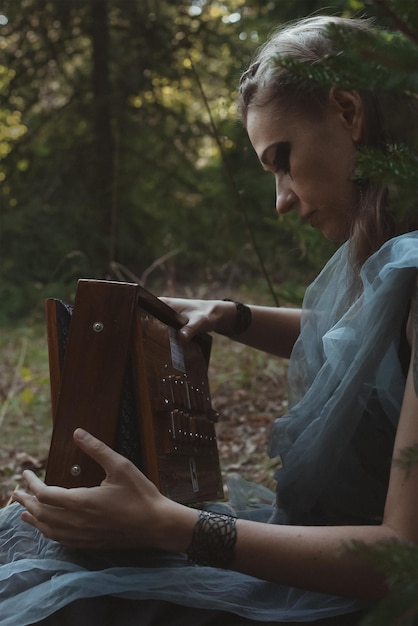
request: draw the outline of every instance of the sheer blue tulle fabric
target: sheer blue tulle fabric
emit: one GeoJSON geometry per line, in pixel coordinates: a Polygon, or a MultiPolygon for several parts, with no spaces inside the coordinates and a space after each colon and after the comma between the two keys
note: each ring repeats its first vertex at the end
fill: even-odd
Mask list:
{"type": "MultiPolygon", "coordinates": [[[[412,233],[390,241],[364,265],[362,274],[363,288],[359,290],[348,268],[346,244],[340,248],[307,292],[302,333],[295,347],[289,370],[291,405],[289,414],[275,423],[270,444],[270,454],[282,456],[283,466],[277,473],[279,508],[268,506],[247,511],[243,516],[280,522],[300,518],[316,524],[316,516],[310,513],[322,501],[325,524],[328,493],[336,496],[327,479],[330,472],[337,475],[341,456],[351,456],[350,441],[366,412],[373,427],[378,419],[388,423],[387,432],[396,428],[404,384],[404,378],[398,357],[399,337],[413,288],[418,262],[418,233],[412,233]]],[[[365,604],[353,600],[276,585],[234,572],[189,565],[185,556],[156,553],[72,552],[43,537],[20,519],[21,508],[16,503],[0,511],[0,601],[2,626],[24,626],[40,620],[77,599],[111,595],[127,599],[167,601],[187,607],[225,611],[259,621],[285,621],[304,622],[351,612],[363,608],[365,604]]],[[[355,476],[350,488],[341,489],[341,500],[363,488],[363,482],[352,488],[361,472],[352,460],[348,462],[355,476]]],[[[252,500],[258,490],[237,480],[237,502],[242,505],[247,487],[252,500]]],[[[367,499],[374,484],[366,474],[364,485],[365,516],[367,517],[367,499]]]]}
{"type": "MultiPolygon", "coordinates": [[[[139,554],[80,554],[66,550],[54,542],[47,540],[19,521],[21,506],[11,505],[7,511],[0,511],[1,535],[0,564],[0,623],[4,626],[24,626],[40,620],[72,602],[81,598],[111,595],[127,599],[167,601],[187,607],[198,607],[202,612],[219,610],[262,621],[282,621],[289,618],[293,621],[304,621],[313,615],[317,618],[347,613],[359,609],[359,603],[346,599],[279,586],[231,571],[188,565],[185,555],[139,554]]],[[[138,625],[143,623],[139,614],[138,625]]],[[[199,624],[198,615],[193,622],[199,624]]],[[[123,615],[119,625],[123,626],[123,615]]]]}
{"type": "MultiPolygon", "coordinates": [[[[394,435],[401,407],[405,381],[399,356],[400,339],[413,293],[418,265],[418,232],[413,232],[389,241],[362,266],[360,288],[347,260],[349,252],[347,243],[341,247],[306,293],[301,334],[294,347],[288,373],[290,411],[275,422],[269,445],[270,455],[282,457],[283,466],[276,472],[278,502],[288,521],[301,522],[320,499],[324,510],[338,508],[338,498],[345,500],[347,496],[343,488],[344,472],[349,467],[351,483],[356,487],[359,507],[373,509],[373,498],[383,496],[377,485],[379,478],[371,473],[365,459],[365,468],[356,459],[358,448],[351,445],[357,431],[362,428],[362,437],[370,435],[371,445],[367,452],[368,457],[383,453],[375,443],[377,430],[385,429],[389,438],[391,428],[394,435]]],[[[341,508],[346,508],[347,503],[341,502],[341,508]]],[[[390,465],[390,450],[386,462],[390,465]]]]}

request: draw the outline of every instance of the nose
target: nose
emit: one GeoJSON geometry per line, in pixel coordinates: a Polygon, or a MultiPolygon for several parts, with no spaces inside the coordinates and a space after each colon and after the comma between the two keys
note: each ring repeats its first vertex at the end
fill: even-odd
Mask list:
{"type": "Polygon", "coordinates": [[[276,211],[282,215],[290,212],[295,201],[295,195],[289,187],[285,182],[282,177],[276,177],[276,211]]]}

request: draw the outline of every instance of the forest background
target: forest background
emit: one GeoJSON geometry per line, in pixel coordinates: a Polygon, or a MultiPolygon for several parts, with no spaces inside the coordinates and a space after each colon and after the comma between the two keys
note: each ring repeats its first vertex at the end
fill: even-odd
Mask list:
{"type": "MultiPolygon", "coordinates": [[[[44,326],[44,301],[48,296],[73,300],[78,278],[106,278],[140,282],[158,294],[197,297],[230,297],[265,304],[299,305],[304,291],[335,247],[291,214],[281,221],[276,216],[273,180],[262,171],[237,116],[235,97],[239,77],[254,52],[274,27],[293,19],[314,14],[373,16],[380,27],[400,30],[404,37],[387,51],[388,38],[356,59],[347,54],[352,74],[367,87],[417,94],[418,9],[411,0],[269,0],[2,0],[0,12],[0,390],[0,506],[4,504],[26,466],[43,472],[51,428],[47,350],[44,326]]],[[[226,473],[239,472],[270,487],[273,461],[265,461],[265,445],[272,419],[286,410],[285,363],[216,338],[210,372],[213,399],[223,416],[219,430],[221,460],[226,473]]],[[[416,160],[395,150],[392,161],[385,155],[372,174],[406,188],[406,180],[416,173],[416,160]]]]}
{"type": "MultiPolygon", "coordinates": [[[[276,24],[321,10],[321,2],[309,0],[267,2],[234,0],[228,2],[161,0],[8,0],[2,3],[3,16],[0,75],[3,98],[0,122],[1,186],[1,220],[0,319],[15,320],[37,309],[46,295],[72,297],[77,277],[136,276],[157,292],[176,293],[183,290],[222,285],[222,289],[254,287],[272,304],[270,290],[260,269],[260,249],[269,279],[277,292],[294,297],[300,282],[310,280],[327,254],[320,236],[291,219],[278,224],[274,209],[274,189],[271,180],[263,174],[236,114],[235,95],[239,76],[254,51],[276,24]]],[[[337,0],[326,12],[351,14],[361,6],[356,1],[337,0]]]]}
{"type": "MultiPolygon", "coordinates": [[[[186,0],[3,0],[0,15],[0,85],[2,98],[0,116],[0,418],[3,459],[0,470],[8,479],[16,474],[16,454],[46,456],[51,427],[47,352],[44,325],[44,301],[48,296],[73,300],[78,278],[134,279],[159,294],[198,297],[232,297],[264,304],[299,304],[304,290],[334,249],[316,230],[301,224],[293,213],[278,221],[274,208],[274,183],[262,170],[236,114],[236,91],[239,77],[254,52],[274,27],[295,18],[321,13],[372,16],[381,27],[399,28],[408,41],[416,44],[411,26],[418,20],[409,0],[335,0],[324,8],[319,0],[243,1],[186,0]]],[[[259,463],[271,420],[286,409],[285,363],[217,341],[211,363],[212,388],[225,418],[220,432],[237,451],[235,456],[226,445],[224,456],[238,468],[248,461],[250,474],[259,463]],[[253,429],[252,418],[261,422],[253,429]]],[[[416,92],[416,49],[394,42],[387,52],[387,37],[355,58],[353,44],[346,54],[351,73],[368,88],[416,92]]],[[[399,165],[384,156],[379,174],[387,181],[399,165]]]]}
{"type": "MultiPolygon", "coordinates": [[[[45,458],[51,429],[47,352],[44,325],[44,300],[50,296],[72,301],[78,278],[106,278],[139,281],[157,294],[238,298],[266,304],[299,303],[306,284],[313,278],[333,247],[312,229],[302,225],[292,216],[279,223],[274,208],[274,184],[261,168],[235,111],[238,78],[256,49],[274,27],[288,20],[318,12],[352,15],[365,7],[356,1],[338,0],[325,11],[317,0],[243,1],[187,0],[3,0],[0,18],[0,82],[2,98],[0,117],[0,422],[5,480],[8,489],[16,473],[16,454],[45,458]]],[[[226,412],[236,447],[260,437],[255,430],[242,437],[230,413],[260,418],[260,401],[271,396],[271,409],[277,415],[281,402],[285,403],[284,365],[236,352],[218,341],[211,362],[212,391],[224,398],[221,408],[226,412]]],[[[243,461],[239,448],[233,462],[243,461]]],[[[250,456],[250,465],[257,464],[257,454],[250,456]]]]}

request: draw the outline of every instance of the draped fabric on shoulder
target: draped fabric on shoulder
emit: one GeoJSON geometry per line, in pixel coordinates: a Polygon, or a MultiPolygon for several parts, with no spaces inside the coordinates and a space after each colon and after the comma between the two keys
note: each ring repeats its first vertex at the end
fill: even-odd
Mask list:
{"type": "MultiPolygon", "coordinates": [[[[371,523],[381,515],[390,462],[390,449],[397,423],[404,385],[404,378],[398,354],[401,331],[408,309],[418,264],[418,233],[412,233],[390,241],[365,264],[361,277],[363,287],[359,287],[349,269],[347,245],[342,246],[307,292],[304,304],[303,327],[289,366],[290,408],[288,415],[276,421],[271,437],[270,454],[281,456],[283,464],[277,473],[279,506],[266,511],[248,510],[241,516],[268,519],[277,523],[355,523],[357,515],[371,523]],[[382,467],[386,474],[380,477],[382,467]]],[[[204,624],[207,611],[224,611],[262,622],[307,622],[352,612],[365,607],[362,602],[273,584],[235,572],[189,565],[185,556],[145,552],[73,552],[41,536],[39,532],[20,520],[21,506],[14,504],[0,511],[0,598],[2,626],[24,626],[41,620],[76,600],[109,596],[133,600],[164,601],[200,610],[204,624]]],[[[248,494],[252,500],[257,490],[249,486],[248,494]]],[[[243,503],[242,489],[234,501],[243,503]]],[[[195,612],[193,622],[198,626],[199,620],[195,612]]],[[[138,613],[138,623],[145,624],[138,613]]]]}
{"type": "Polygon", "coordinates": [[[350,519],[343,519],[351,496],[357,498],[352,510],[361,505],[365,521],[375,522],[381,515],[387,482],[394,436],[400,412],[405,382],[399,355],[400,337],[408,314],[418,266],[418,232],[413,232],[390,240],[363,265],[359,281],[354,275],[347,260],[348,243],[339,249],[307,291],[303,304],[302,329],[291,356],[288,374],[290,409],[286,416],[277,419],[273,427],[269,450],[271,456],[280,456],[283,466],[276,472],[278,509],[275,518],[294,523],[323,521],[317,518],[318,502],[326,518],[330,511],[342,517],[328,522],[350,523],[350,519]],[[382,454],[376,429],[387,447],[385,476],[379,479],[386,482],[378,486],[379,478],[371,469],[367,458],[376,457],[380,469],[384,460],[377,459],[382,454]],[[362,454],[358,451],[362,440],[369,437],[371,441],[362,454]],[[346,476],[347,470],[351,472],[349,485],[346,476]],[[353,485],[357,493],[352,493],[353,485]]]}

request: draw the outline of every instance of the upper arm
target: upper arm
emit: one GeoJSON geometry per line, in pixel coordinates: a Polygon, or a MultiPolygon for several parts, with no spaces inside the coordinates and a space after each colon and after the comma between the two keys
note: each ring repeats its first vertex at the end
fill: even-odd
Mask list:
{"type": "Polygon", "coordinates": [[[418,283],[417,279],[414,296],[412,300],[410,313],[407,326],[407,335],[411,348],[411,356],[395,443],[384,520],[397,534],[402,539],[418,542],[418,401],[418,307],[417,303],[418,283]]]}

